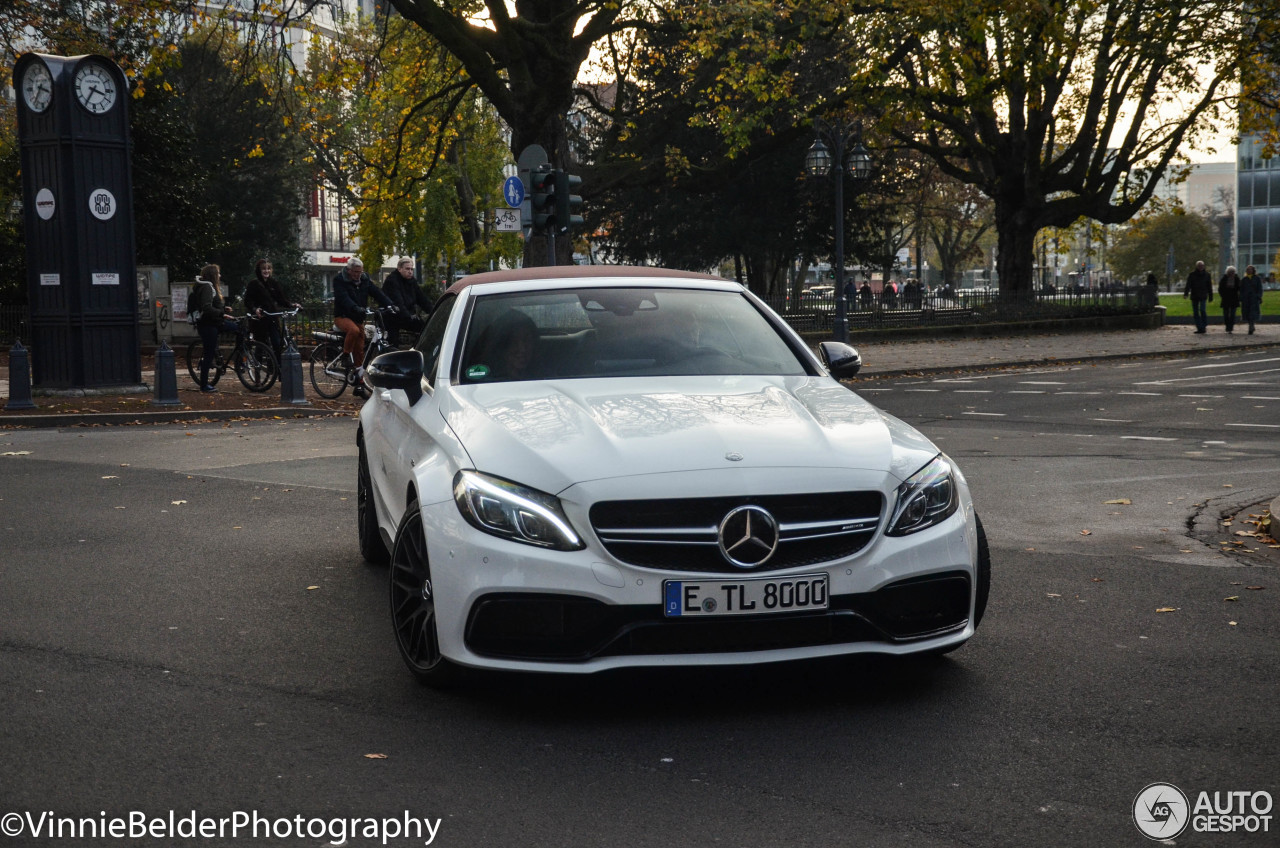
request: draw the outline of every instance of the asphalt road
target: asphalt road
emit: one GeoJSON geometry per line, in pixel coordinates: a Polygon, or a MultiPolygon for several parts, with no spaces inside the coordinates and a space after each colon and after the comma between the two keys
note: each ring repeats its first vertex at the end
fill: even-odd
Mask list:
{"type": "MultiPolygon", "coordinates": [[[[1276,488],[1280,362],[1245,356],[1185,364],[1224,366],[1205,381],[1172,361],[977,375],[970,381],[882,380],[858,390],[934,437],[967,473],[992,540],[995,575],[990,608],[976,639],[945,660],[902,662],[871,660],[738,670],[628,673],[588,678],[496,678],[447,694],[418,687],[400,665],[385,612],[385,572],[360,563],[354,540],[354,422],[334,420],[0,432],[0,812],[87,819],[250,816],[331,823],[336,818],[440,819],[433,844],[447,846],[923,846],[1144,845],[1131,817],[1135,795],[1162,780],[1187,792],[1279,791],[1280,585],[1264,559],[1220,551],[1218,517],[1276,488]]],[[[26,829],[3,845],[324,845],[332,835],[199,837],[36,838],[26,829]]],[[[1275,845],[1271,833],[1183,833],[1177,845],[1275,845]]],[[[390,845],[424,844],[425,834],[388,837],[390,845]]],[[[356,833],[348,845],[382,845],[382,837],[356,833]]]]}

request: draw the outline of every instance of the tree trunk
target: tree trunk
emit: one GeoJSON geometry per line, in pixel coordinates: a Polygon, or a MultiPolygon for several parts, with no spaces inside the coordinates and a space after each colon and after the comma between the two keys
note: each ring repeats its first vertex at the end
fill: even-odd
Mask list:
{"type": "Polygon", "coordinates": [[[1034,254],[1034,242],[1037,228],[1020,205],[1009,208],[1010,204],[997,203],[996,214],[996,225],[998,240],[996,268],[999,276],[999,290],[1002,301],[1019,301],[1031,299],[1035,259],[1034,254]]]}

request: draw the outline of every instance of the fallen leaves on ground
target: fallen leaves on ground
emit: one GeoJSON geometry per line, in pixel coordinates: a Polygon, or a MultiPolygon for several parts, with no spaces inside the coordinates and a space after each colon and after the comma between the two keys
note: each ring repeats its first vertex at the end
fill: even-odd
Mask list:
{"type": "Polygon", "coordinates": [[[1103,502],[1104,505],[1131,505],[1132,501],[1128,498],[1118,498],[1109,500],[1103,502]]]}
{"type": "Polygon", "coordinates": [[[1181,610],[1179,608],[1167,607],[1163,607],[1155,610],[1156,613],[1167,613],[1181,610]]]}

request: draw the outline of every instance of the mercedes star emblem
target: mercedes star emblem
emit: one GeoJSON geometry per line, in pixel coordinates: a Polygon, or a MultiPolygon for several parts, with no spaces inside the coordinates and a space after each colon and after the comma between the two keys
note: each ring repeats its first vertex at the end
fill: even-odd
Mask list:
{"type": "Polygon", "coordinates": [[[779,527],[775,518],[763,507],[747,505],[732,509],[719,524],[718,541],[719,549],[728,561],[739,568],[754,568],[764,564],[775,553],[779,540],[779,527]]]}

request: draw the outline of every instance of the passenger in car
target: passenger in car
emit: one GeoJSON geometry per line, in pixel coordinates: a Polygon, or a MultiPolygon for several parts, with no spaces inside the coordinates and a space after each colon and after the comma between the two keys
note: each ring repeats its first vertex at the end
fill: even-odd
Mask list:
{"type": "Polygon", "coordinates": [[[516,380],[529,379],[534,376],[535,353],[538,341],[538,332],[534,321],[521,311],[512,309],[500,316],[488,329],[479,347],[481,354],[477,361],[489,366],[490,380],[516,380]]]}

